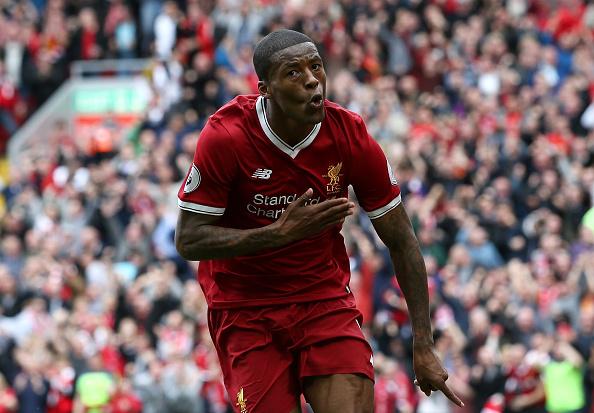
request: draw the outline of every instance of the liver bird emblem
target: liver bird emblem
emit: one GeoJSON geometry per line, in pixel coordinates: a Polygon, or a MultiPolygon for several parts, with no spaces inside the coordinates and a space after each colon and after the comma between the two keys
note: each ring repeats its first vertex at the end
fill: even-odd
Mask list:
{"type": "Polygon", "coordinates": [[[340,162],[335,165],[331,165],[328,167],[328,171],[327,175],[330,179],[330,182],[327,184],[330,186],[338,185],[339,183],[339,177],[340,171],[342,167],[342,162],[340,162]]]}
{"type": "Polygon", "coordinates": [[[248,413],[247,406],[246,407],[247,399],[244,398],[244,391],[243,387],[242,387],[237,394],[237,401],[236,405],[240,408],[240,413],[248,413]]]}

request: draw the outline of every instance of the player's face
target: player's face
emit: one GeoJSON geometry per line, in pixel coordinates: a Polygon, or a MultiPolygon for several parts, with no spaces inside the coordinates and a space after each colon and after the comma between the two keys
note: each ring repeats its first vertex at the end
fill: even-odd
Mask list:
{"type": "Polygon", "coordinates": [[[279,51],[273,57],[273,65],[270,75],[270,79],[267,85],[267,94],[281,109],[286,116],[294,120],[305,123],[312,124],[321,122],[325,116],[324,101],[326,94],[326,75],[321,58],[314,44],[309,42],[295,45],[279,51]]]}

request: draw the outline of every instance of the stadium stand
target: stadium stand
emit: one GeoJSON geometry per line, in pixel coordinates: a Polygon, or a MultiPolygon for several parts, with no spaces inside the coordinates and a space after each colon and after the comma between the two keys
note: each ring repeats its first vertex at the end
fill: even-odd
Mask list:
{"type": "Polygon", "coordinates": [[[315,39],[325,59],[330,99],[362,115],[391,160],[414,224],[428,268],[436,346],[451,376],[448,382],[467,404],[462,409],[449,404],[440,393],[427,398],[412,385],[410,324],[386,249],[381,245],[364,213],[346,222],[343,230],[351,258],[352,287],[365,318],[364,329],[376,353],[376,413],[594,413],[594,54],[594,2],[578,0],[258,0],[114,1],[84,0],[4,0],[0,4],[0,146],[9,156],[0,166],[0,413],[159,412],[221,413],[231,411],[206,325],[205,302],[194,276],[197,263],[183,261],[175,251],[173,236],[177,213],[176,193],[192,159],[196,138],[207,117],[234,95],[255,92],[257,79],[250,60],[254,44],[263,34],[280,27],[299,29],[315,39]],[[95,90],[90,85],[103,81],[112,82],[95,90]]]}

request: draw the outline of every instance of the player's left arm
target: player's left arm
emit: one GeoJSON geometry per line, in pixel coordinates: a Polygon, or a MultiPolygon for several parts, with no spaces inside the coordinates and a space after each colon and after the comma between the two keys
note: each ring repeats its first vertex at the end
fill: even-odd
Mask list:
{"type": "Polygon", "coordinates": [[[350,179],[360,204],[371,220],[377,233],[388,248],[396,271],[396,275],[408,307],[414,335],[414,368],[419,387],[428,395],[433,391],[440,390],[456,404],[461,405],[462,401],[444,384],[448,376],[434,349],[429,311],[429,299],[426,269],[419,245],[407,213],[401,201],[400,188],[391,166],[379,144],[369,135],[362,119],[356,117],[350,144],[352,157],[350,179]]]}
{"type": "Polygon", "coordinates": [[[429,395],[433,391],[440,390],[453,402],[460,406],[464,404],[445,383],[448,377],[434,349],[429,311],[429,300],[426,269],[418,241],[416,237],[409,217],[403,205],[400,204],[382,216],[371,221],[378,235],[389,249],[399,285],[404,295],[408,308],[413,330],[413,361],[417,384],[425,394],[429,395]]]}

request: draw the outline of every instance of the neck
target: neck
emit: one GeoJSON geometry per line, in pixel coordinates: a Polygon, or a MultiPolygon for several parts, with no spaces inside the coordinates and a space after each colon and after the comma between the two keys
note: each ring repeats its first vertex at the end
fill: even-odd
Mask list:
{"type": "Polygon", "coordinates": [[[315,124],[303,123],[287,117],[276,103],[269,99],[265,99],[265,110],[267,118],[271,128],[277,136],[290,146],[294,146],[307,137],[315,126],[315,124]]]}

